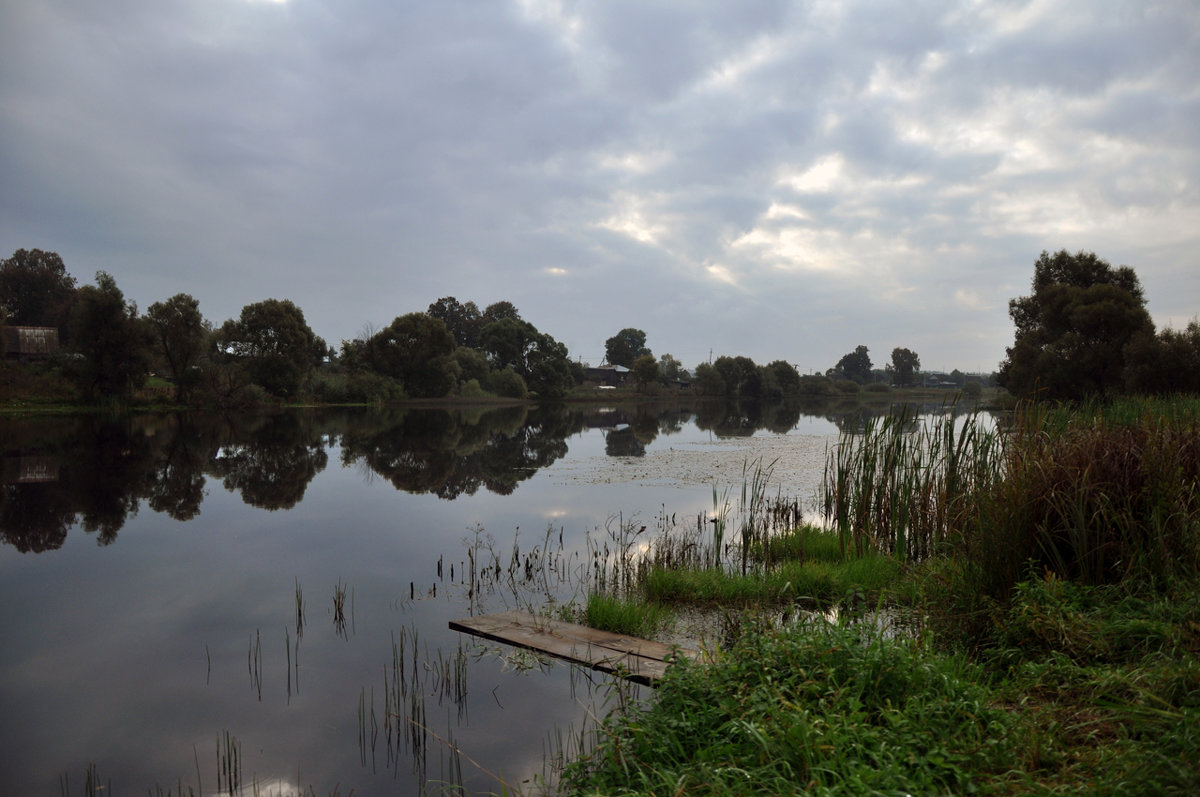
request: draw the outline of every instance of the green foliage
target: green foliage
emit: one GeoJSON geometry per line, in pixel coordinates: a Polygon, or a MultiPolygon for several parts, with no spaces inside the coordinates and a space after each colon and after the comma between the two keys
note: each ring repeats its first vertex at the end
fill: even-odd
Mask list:
{"type": "Polygon", "coordinates": [[[724,396],[726,392],[726,385],[724,379],[714,365],[707,363],[701,363],[694,370],[694,384],[697,391],[704,396],[724,396]]]}
{"type": "Polygon", "coordinates": [[[316,401],[331,404],[382,404],[407,398],[400,383],[395,380],[368,370],[358,370],[343,372],[321,369],[310,381],[309,390],[316,401]]]}
{"type": "Polygon", "coordinates": [[[851,352],[842,357],[833,370],[835,375],[862,384],[871,380],[872,365],[868,348],[864,345],[859,345],[851,352]]]}
{"type": "Polygon", "coordinates": [[[393,323],[367,340],[366,360],[375,372],[397,380],[403,384],[405,392],[412,397],[430,398],[448,395],[457,387],[459,368],[454,356],[456,348],[455,340],[441,320],[425,313],[410,313],[396,318],[393,323]]]}
{"type": "Polygon", "coordinates": [[[266,299],[243,307],[239,319],[226,321],[217,334],[218,350],[222,358],[242,366],[252,382],[276,397],[295,397],[313,370],[321,361],[326,352],[325,342],[315,335],[305,320],[303,312],[289,300],[266,299]]]}
{"type": "Polygon", "coordinates": [[[512,369],[522,378],[528,389],[542,398],[561,398],[574,386],[575,382],[566,347],[547,334],[541,333],[529,322],[512,318],[502,318],[484,327],[481,337],[481,346],[494,370],[512,369]]]}
{"type": "Polygon", "coordinates": [[[1005,441],[1001,470],[1003,477],[979,493],[974,522],[962,538],[980,584],[988,593],[1002,596],[1025,575],[1029,564],[1090,585],[1137,579],[1152,583],[1173,578],[1200,577],[1200,404],[1194,399],[1128,400],[1111,405],[1086,407],[1075,411],[1025,407],[1018,414],[1005,441]]]}
{"type": "Polygon", "coordinates": [[[568,767],[563,780],[568,794],[764,794],[967,793],[979,778],[1009,769],[1014,723],[1003,711],[989,706],[980,671],[957,658],[936,657],[912,640],[890,639],[861,627],[836,627],[817,621],[781,633],[749,633],[710,666],[682,661],[670,667],[653,701],[611,716],[598,732],[599,746],[568,767]]]}
{"type": "Polygon", "coordinates": [[[777,398],[795,395],[800,392],[801,377],[793,365],[783,360],[776,360],[762,367],[764,386],[770,389],[764,389],[764,397],[777,398]]]}
{"type": "Polygon", "coordinates": [[[809,605],[831,605],[850,593],[876,596],[896,583],[899,572],[899,563],[889,557],[868,553],[861,557],[852,557],[836,563],[822,560],[782,561],[771,567],[746,573],[733,573],[720,569],[694,569],[655,567],[646,573],[641,585],[642,593],[647,600],[663,603],[713,604],[727,606],[790,604],[799,601],[809,605]]]}
{"type": "Polygon", "coordinates": [[[1145,298],[1134,270],[1124,266],[1115,269],[1093,253],[1081,252],[1073,255],[1064,250],[1051,255],[1043,251],[1035,265],[1032,295],[1010,300],[1010,314],[1016,327],[1015,340],[999,370],[998,382],[1016,396],[1052,399],[1075,399],[1121,391],[1125,380],[1124,348],[1137,338],[1153,334],[1153,324],[1145,307],[1145,298]]]}
{"type": "Polygon", "coordinates": [[[147,328],[138,319],[136,305],[126,302],[114,279],[102,270],[96,274],[96,286],[84,286],[78,290],[70,321],[70,338],[74,343],[74,351],[83,356],[71,365],[80,388],[89,398],[129,398],[145,381],[150,367],[150,340],[147,328]]]}
{"type": "Polygon", "coordinates": [[[444,323],[447,330],[453,337],[459,347],[478,348],[480,344],[480,336],[484,323],[483,315],[475,303],[471,301],[462,304],[453,296],[441,298],[430,304],[427,313],[431,317],[439,319],[444,323]]]}
{"type": "Polygon", "coordinates": [[[610,364],[632,368],[637,358],[652,354],[646,346],[646,333],[642,330],[631,328],[625,328],[612,337],[606,340],[605,347],[606,361],[610,364]]]}
{"type": "Polygon", "coordinates": [[[1168,395],[1174,393],[1200,394],[1200,323],[1193,319],[1183,331],[1166,328],[1156,336],[1143,332],[1134,336],[1124,350],[1125,371],[1124,380],[1126,391],[1133,394],[1168,395]]]}
{"type": "Polygon", "coordinates": [[[473,380],[481,384],[485,382],[490,371],[486,356],[480,351],[460,345],[454,352],[453,357],[458,367],[460,381],[464,383],[473,380]]]}
{"type": "Polygon", "coordinates": [[[659,376],[659,366],[652,354],[646,354],[638,357],[634,362],[631,372],[638,384],[639,388],[643,389],[650,384],[656,382],[659,376]]]}
{"type": "Polygon", "coordinates": [[[669,614],[666,609],[655,603],[623,600],[617,597],[601,593],[592,593],[588,598],[583,619],[584,623],[590,627],[643,638],[653,638],[665,623],[669,614]]]}
{"type": "Polygon", "coordinates": [[[174,383],[176,400],[185,401],[191,391],[199,382],[199,368],[207,341],[208,330],[198,307],[198,301],[188,294],[180,293],[163,302],[154,302],[148,309],[145,320],[151,330],[155,353],[174,383]]]}
{"type": "Polygon", "coordinates": [[[825,375],[803,375],[798,378],[797,391],[800,395],[808,397],[828,397],[836,394],[835,382],[825,375]]]}
{"type": "Polygon", "coordinates": [[[905,387],[914,383],[916,374],[920,367],[919,355],[906,348],[893,348],[889,369],[893,382],[897,387],[905,387]]]}
{"type": "Polygon", "coordinates": [[[661,377],[669,381],[684,380],[688,379],[690,375],[687,370],[683,368],[682,362],[669,353],[661,355],[658,361],[659,369],[661,377]]]}
{"type": "Polygon", "coordinates": [[[763,378],[758,367],[751,358],[743,356],[732,357],[726,356],[720,356],[714,361],[713,366],[719,374],[724,385],[726,396],[732,398],[757,398],[761,396],[763,385],[763,378]]]}
{"type": "Polygon", "coordinates": [[[501,320],[508,319],[518,321],[522,320],[518,309],[510,301],[499,301],[487,306],[482,313],[482,325],[485,327],[490,324],[501,320]]]}
{"type": "Polygon", "coordinates": [[[1001,476],[1001,439],[985,418],[973,414],[957,422],[952,414],[924,421],[907,409],[869,420],[861,430],[845,430],[828,460],[820,494],[823,517],[840,533],[845,549],[861,553],[876,547],[906,561],[921,560],[932,554],[939,545],[961,531],[964,520],[975,507],[975,500],[1001,476]]]}
{"type": "Polygon", "coordinates": [[[19,249],[10,257],[0,262],[0,322],[15,326],[47,326],[61,328],[66,326],[76,289],[76,281],[66,270],[61,257],[53,252],[19,249]]]}
{"type": "Polygon", "coordinates": [[[519,399],[527,398],[528,391],[525,381],[513,368],[507,367],[500,370],[489,373],[485,383],[486,389],[497,396],[519,399]]]}

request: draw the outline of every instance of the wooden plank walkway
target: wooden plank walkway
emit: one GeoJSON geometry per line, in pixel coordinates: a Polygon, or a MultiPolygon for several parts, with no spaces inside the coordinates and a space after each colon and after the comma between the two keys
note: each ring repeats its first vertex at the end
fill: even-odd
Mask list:
{"type": "Polygon", "coordinates": [[[694,660],[704,655],[699,651],[595,629],[521,611],[510,611],[449,621],[450,629],[546,654],[603,672],[618,674],[632,681],[652,685],[663,676],[669,661],[680,654],[694,660]]]}

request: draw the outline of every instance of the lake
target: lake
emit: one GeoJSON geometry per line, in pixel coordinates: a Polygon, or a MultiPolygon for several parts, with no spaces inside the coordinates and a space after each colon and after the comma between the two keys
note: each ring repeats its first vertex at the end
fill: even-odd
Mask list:
{"type": "Polygon", "coordinates": [[[470,793],[536,788],[556,757],[577,745],[582,731],[620,701],[646,699],[647,689],[449,631],[448,621],[467,615],[586,599],[590,555],[621,528],[695,524],[714,509],[714,489],[739,493],[748,466],[773,463],[771,492],[811,500],[838,428],[861,420],[831,407],[646,406],[288,411],[234,418],[162,416],[0,419],[0,606],[1,792],[12,794],[80,793],[92,778],[118,793],[214,793],[421,794],[458,782],[470,793]]]}

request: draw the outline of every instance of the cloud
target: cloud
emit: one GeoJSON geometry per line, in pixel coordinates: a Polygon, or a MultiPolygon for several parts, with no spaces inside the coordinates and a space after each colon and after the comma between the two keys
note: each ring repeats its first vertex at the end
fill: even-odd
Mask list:
{"type": "Polygon", "coordinates": [[[37,0],[0,8],[0,174],[0,244],[58,250],[81,281],[103,268],[142,306],[185,290],[216,323],[267,296],[294,299],[321,335],[332,343],[449,294],[484,304],[508,298],[539,326],[585,356],[625,325],[646,329],[650,347],[693,363],[716,352],[831,364],[856,345],[915,348],[927,367],[995,367],[1011,337],[1006,300],[1025,290],[1041,249],[1084,248],[1139,270],[1155,318],[1191,318],[1200,302],[1193,266],[1200,221],[1196,127],[1200,119],[1200,11],[1189,4],[1068,0],[988,3],[832,2],[665,3],[523,0],[506,3],[289,2],[119,0],[114,4],[37,0]]]}

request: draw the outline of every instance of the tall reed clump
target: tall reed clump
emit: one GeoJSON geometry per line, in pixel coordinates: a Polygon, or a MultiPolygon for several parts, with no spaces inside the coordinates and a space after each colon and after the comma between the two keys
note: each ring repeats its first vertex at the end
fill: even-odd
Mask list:
{"type": "Polygon", "coordinates": [[[1033,569],[1093,585],[1122,582],[1158,587],[1174,579],[1200,576],[1200,398],[1128,399],[1112,404],[1067,408],[1030,405],[1017,410],[1005,449],[1002,479],[980,494],[975,523],[962,534],[962,546],[974,572],[971,577],[990,594],[1004,596],[1033,569]]]}
{"type": "Polygon", "coordinates": [[[1004,439],[990,419],[975,413],[960,417],[950,413],[923,421],[910,407],[877,419],[870,419],[859,433],[845,431],[827,461],[819,498],[825,521],[838,532],[843,554],[861,555],[874,550],[890,553],[903,562],[928,558],[940,544],[951,540],[970,522],[977,508],[974,498],[1001,479],[1004,439]]]}

